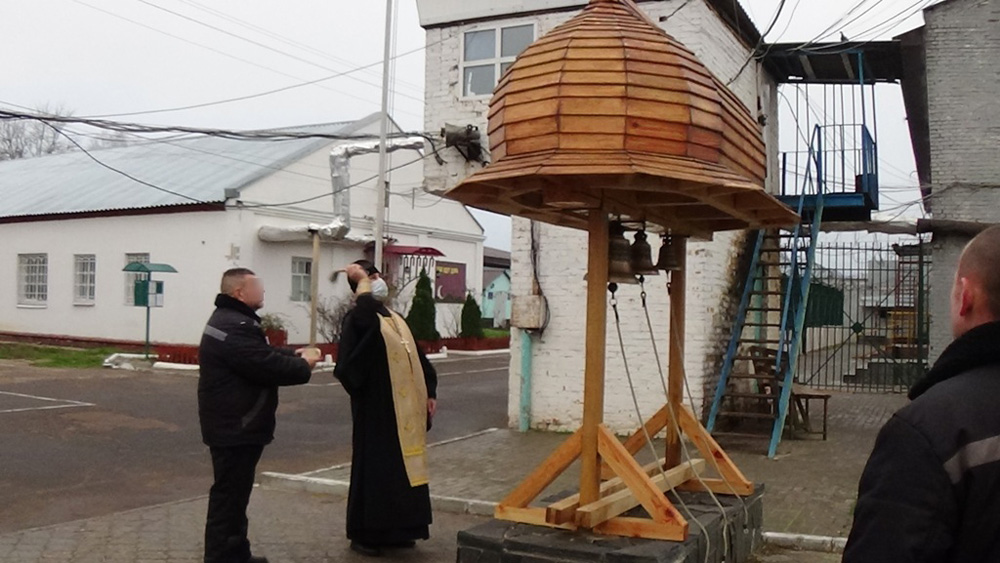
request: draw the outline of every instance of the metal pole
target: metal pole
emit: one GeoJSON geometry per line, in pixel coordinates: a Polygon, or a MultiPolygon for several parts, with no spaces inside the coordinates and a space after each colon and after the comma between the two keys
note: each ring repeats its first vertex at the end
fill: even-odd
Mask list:
{"type": "Polygon", "coordinates": [[[521,372],[519,432],[528,432],[531,427],[531,412],[532,368],[533,353],[532,348],[533,344],[532,337],[529,331],[521,329],[521,372]]]}
{"type": "Polygon", "coordinates": [[[310,332],[309,347],[315,347],[317,342],[318,310],[319,270],[320,260],[320,235],[318,230],[312,230],[312,260],[310,274],[310,332]]]}
{"type": "Polygon", "coordinates": [[[393,0],[386,0],[386,23],[384,49],[382,87],[379,154],[378,175],[378,180],[376,188],[377,202],[375,213],[374,238],[374,263],[378,269],[383,270],[384,223],[387,203],[386,193],[387,181],[387,140],[389,119],[388,110],[390,72],[390,62],[392,39],[392,12],[393,0]]]}
{"type": "Polygon", "coordinates": [[[147,273],[145,282],[146,302],[146,311],[145,334],[145,357],[148,361],[150,354],[150,340],[151,310],[150,299],[151,273],[147,273]]]}

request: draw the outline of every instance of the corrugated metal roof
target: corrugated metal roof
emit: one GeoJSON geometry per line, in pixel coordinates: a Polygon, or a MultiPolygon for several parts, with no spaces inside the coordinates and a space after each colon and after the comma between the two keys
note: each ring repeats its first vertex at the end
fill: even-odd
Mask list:
{"type": "MultiPolygon", "coordinates": [[[[237,140],[213,137],[196,138],[154,142],[90,151],[100,161],[139,179],[201,202],[224,202],[226,190],[242,188],[333,142],[322,138],[286,140],[237,140]]],[[[154,189],[101,166],[81,151],[56,155],[0,162],[0,217],[14,217],[154,208],[195,203],[189,199],[154,189]]],[[[351,134],[372,120],[377,114],[358,121],[314,125],[281,129],[343,135],[351,134]]]]}

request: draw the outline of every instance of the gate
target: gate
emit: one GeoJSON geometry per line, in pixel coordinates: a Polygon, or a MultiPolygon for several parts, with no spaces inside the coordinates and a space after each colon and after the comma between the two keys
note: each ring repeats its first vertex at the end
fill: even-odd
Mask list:
{"type": "Polygon", "coordinates": [[[927,241],[916,237],[900,238],[895,242],[829,243],[818,245],[810,289],[802,347],[796,374],[797,383],[817,388],[866,392],[904,392],[927,371],[929,322],[928,305],[928,274],[931,261],[927,241]]]}

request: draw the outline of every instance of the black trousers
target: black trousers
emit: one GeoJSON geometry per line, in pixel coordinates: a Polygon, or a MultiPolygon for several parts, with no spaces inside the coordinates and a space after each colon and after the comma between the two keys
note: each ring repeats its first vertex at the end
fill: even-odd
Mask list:
{"type": "Polygon", "coordinates": [[[250,544],[247,537],[248,523],[246,512],[255,479],[255,470],[263,450],[263,445],[246,445],[231,447],[210,447],[214,473],[214,483],[210,491],[205,533],[205,563],[246,563],[251,555],[250,544]]]}

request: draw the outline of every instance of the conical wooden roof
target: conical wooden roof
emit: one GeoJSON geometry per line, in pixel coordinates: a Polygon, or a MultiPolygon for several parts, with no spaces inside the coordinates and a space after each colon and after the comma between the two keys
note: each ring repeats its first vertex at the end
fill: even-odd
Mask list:
{"type": "Polygon", "coordinates": [[[799,221],[795,213],[763,190],[766,157],[760,128],[744,105],[687,49],[649,20],[630,0],[594,0],[578,15],[529,46],[502,77],[490,105],[488,132],[493,162],[449,191],[447,196],[474,207],[584,229],[588,210],[600,207],[632,219],[645,220],[682,234],[707,235],[716,230],[790,225],[799,221]]]}

